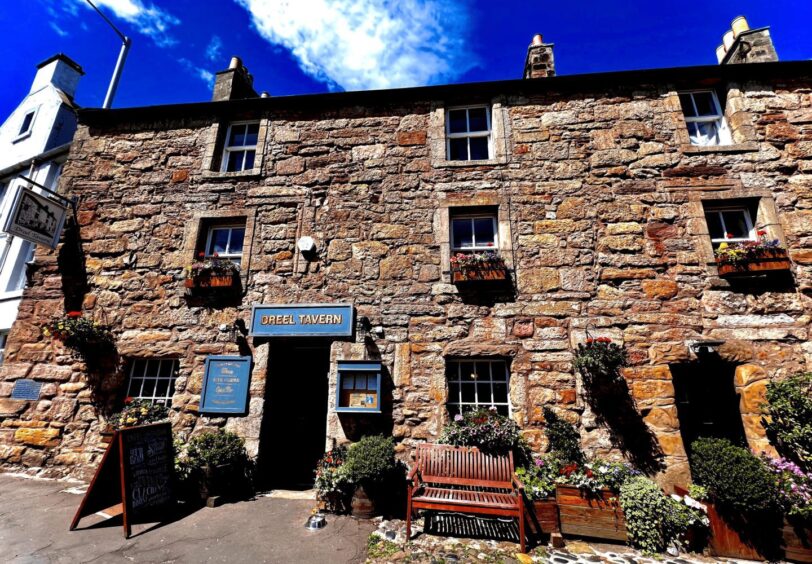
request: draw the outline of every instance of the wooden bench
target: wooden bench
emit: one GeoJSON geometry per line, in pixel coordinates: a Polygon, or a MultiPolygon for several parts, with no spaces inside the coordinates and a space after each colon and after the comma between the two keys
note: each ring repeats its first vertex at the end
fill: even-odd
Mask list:
{"type": "Polygon", "coordinates": [[[413,511],[419,509],[510,517],[518,519],[521,552],[526,553],[523,486],[515,475],[512,453],[507,456],[486,455],[475,448],[433,444],[424,444],[417,447],[415,464],[408,474],[407,529],[407,539],[411,538],[411,520],[413,511]]]}

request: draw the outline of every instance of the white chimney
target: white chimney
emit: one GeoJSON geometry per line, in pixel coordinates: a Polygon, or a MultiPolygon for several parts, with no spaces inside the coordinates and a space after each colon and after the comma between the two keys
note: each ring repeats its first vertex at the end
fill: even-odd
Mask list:
{"type": "Polygon", "coordinates": [[[72,99],[75,95],[79,80],[85,74],[80,65],[65,55],[60,53],[49,58],[44,61],[37,66],[38,70],[33,82],[29,93],[33,93],[40,90],[50,84],[62,91],[72,99]]]}

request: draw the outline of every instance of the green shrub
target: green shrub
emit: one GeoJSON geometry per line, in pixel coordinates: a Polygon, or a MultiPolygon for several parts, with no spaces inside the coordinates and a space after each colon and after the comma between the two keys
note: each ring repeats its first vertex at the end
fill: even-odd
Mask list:
{"type": "Polygon", "coordinates": [[[378,435],[364,437],[350,446],[347,453],[345,463],[347,475],[350,481],[356,484],[367,486],[372,485],[378,485],[386,481],[394,472],[397,468],[397,463],[395,459],[394,442],[392,438],[378,435]]]}
{"type": "Polygon", "coordinates": [[[776,482],[760,459],[745,448],[735,446],[725,439],[702,438],[692,443],[691,468],[694,479],[699,485],[706,487],[710,498],[724,508],[744,514],[773,511],[778,508],[778,498],[776,482]]]}
{"type": "Polygon", "coordinates": [[[771,382],[767,385],[764,426],[772,442],[784,457],[794,461],[802,468],[808,472],[812,471],[812,372],[793,376],[781,381],[771,382]]]}
{"type": "Polygon", "coordinates": [[[546,423],[545,430],[549,443],[548,450],[556,454],[559,459],[563,462],[582,464],[585,459],[584,454],[580,445],[580,435],[573,425],[561,418],[551,408],[543,407],[543,415],[546,423]]]}
{"type": "Polygon", "coordinates": [[[438,442],[458,446],[477,447],[483,452],[495,455],[505,455],[509,452],[513,451],[516,465],[523,466],[529,463],[531,458],[529,446],[521,435],[518,425],[511,419],[497,413],[495,408],[482,408],[467,412],[463,415],[457,414],[452,422],[445,427],[438,442]]]}
{"type": "Polygon", "coordinates": [[[679,544],[691,525],[707,525],[707,519],[702,511],[694,507],[689,507],[679,500],[665,495],[658,485],[644,476],[637,476],[629,479],[620,487],[620,502],[625,517],[629,543],[647,553],[661,552],[674,543],[679,544]]]}
{"type": "Polygon", "coordinates": [[[207,466],[212,467],[230,464],[244,465],[248,459],[243,439],[236,434],[220,430],[215,432],[204,432],[192,438],[189,442],[186,456],[187,462],[193,469],[201,469],[207,466]]]}

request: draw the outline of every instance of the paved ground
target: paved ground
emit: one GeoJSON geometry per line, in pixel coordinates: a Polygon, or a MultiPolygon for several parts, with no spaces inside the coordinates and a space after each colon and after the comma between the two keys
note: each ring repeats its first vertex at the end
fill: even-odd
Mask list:
{"type": "Polygon", "coordinates": [[[171,521],[149,530],[150,525],[135,525],[132,538],[125,540],[119,520],[105,522],[94,516],[84,519],[80,525],[84,530],[68,531],[70,522],[81,500],[81,496],[67,491],[73,483],[33,480],[0,474],[0,563],[167,562],[228,562],[322,564],[363,562],[368,534],[375,528],[376,524],[347,517],[328,516],[328,526],[312,533],[302,527],[315,503],[309,500],[260,497],[251,501],[200,509],[188,515],[168,516],[171,521]]]}

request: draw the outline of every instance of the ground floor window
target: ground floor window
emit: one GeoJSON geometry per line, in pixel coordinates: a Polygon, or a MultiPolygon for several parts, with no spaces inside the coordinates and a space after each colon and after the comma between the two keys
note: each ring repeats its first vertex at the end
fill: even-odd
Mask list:
{"type": "Polygon", "coordinates": [[[7,339],[8,337],[9,331],[5,330],[0,332],[0,365],[2,365],[4,358],[5,351],[7,339]]]}
{"type": "Polygon", "coordinates": [[[449,390],[447,408],[451,416],[480,407],[495,407],[499,413],[505,416],[509,415],[509,402],[508,398],[509,384],[509,374],[507,362],[501,359],[458,359],[447,361],[446,372],[449,390]]]}
{"type": "Polygon", "coordinates": [[[135,399],[144,399],[154,403],[159,403],[167,406],[171,406],[171,399],[174,393],[178,369],[178,359],[132,359],[129,365],[129,381],[126,395],[135,399]]]}

